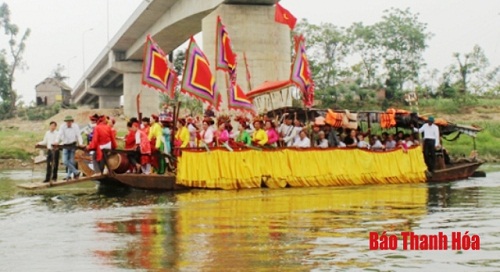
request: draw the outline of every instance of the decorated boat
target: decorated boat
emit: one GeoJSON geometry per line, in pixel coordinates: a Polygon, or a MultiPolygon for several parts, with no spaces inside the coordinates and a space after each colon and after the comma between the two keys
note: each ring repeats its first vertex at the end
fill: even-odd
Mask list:
{"type": "MultiPolygon", "coordinates": [[[[466,179],[472,176],[482,163],[473,152],[473,156],[452,162],[445,162],[445,152],[437,151],[436,169],[433,174],[428,172],[424,160],[421,146],[417,145],[406,149],[400,148],[388,151],[377,151],[355,148],[292,148],[286,147],[257,149],[244,147],[228,149],[224,147],[200,148],[184,148],[177,159],[176,168],[162,175],[156,174],[149,175],[126,173],[129,168],[126,153],[115,150],[109,154],[107,161],[109,172],[105,175],[94,178],[104,185],[123,186],[140,189],[157,190],[184,190],[192,188],[213,189],[237,189],[266,187],[271,188],[335,186],[341,186],[435,182],[445,182],[466,179]]],[[[481,128],[454,124],[438,118],[436,121],[443,136],[457,138],[464,134],[474,138],[481,128]]],[[[392,114],[394,130],[410,129],[412,125],[419,126],[425,122],[426,118],[404,111],[392,114]]],[[[358,124],[371,126],[372,130],[381,125],[381,120],[387,117],[387,112],[372,112],[347,113],[352,118],[357,118],[358,124]]],[[[302,118],[311,119],[325,114],[328,119],[328,111],[320,111],[285,108],[267,114],[297,113],[302,118]]],[[[86,175],[91,176],[91,169],[81,168],[86,175]]],[[[336,111],[340,116],[346,117],[345,111],[336,111]]]]}
{"type": "MultiPolygon", "coordinates": [[[[115,150],[105,154],[108,173],[97,177],[87,165],[89,158],[83,153],[76,156],[83,173],[105,185],[117,185],[140,189],[159,190],[177,190],[193,188],[214,189],[275,188],[416,183],[449,181],[469,178],[481,164],[475,156],[457,163],[446,163],[444,150],[438,154],[437,164],[434,173],[428,173],[420,144],[412,147],[397,148],[385,151],[354,148],[292,148],[288,147],[256,148],[251,146],[187,148],[177,149],[167,155],[169,168],[165,174],[144,174],[130,173],[126,150],[115,150]]],[[[227,110],[256,113],[255,104],[260,105],[260,109],[269,108],[274,109],[267,113],[268,118],[278,118],[286,113],[307,124],[319,116],[334,129],[357,129],[362,123],[366,124],[365,134],[369,135],[376,129],[397,131],[403,129],[411,131],[425,122],[427,117],[405,111],[391,110],[384,112],[371,111],[357,112],[314,109],[314,86],[306,55],[304,37],[295,38],[295,55],[289,79],[275,82],[266,82],[252,91],[249,83],[249,90],[245,93],[236,81],[236,63],[228,35],[219,17],[217,24],[217,44],[215,68],[226,72],[227,110]],[[275,109],[271,93],[286,91],[286,97],[290,97],[290,88],[294,84],[300,92],[304,105],[304,109],[284,108],[275,109]],[[256,98],[270,96],[266,100],[256,98]]],[[[221,92],[215,88],[215,79],[207,58],[192,36],[187,51],[183,76],[179,88],[181,92],[212,106],[218,111],[221,103],[221,92]]],[[[143,85],[174,97],[177,76],[162,49],[148,35],[146,44],[142,78],[143,85]]],[[[443,120],[436,120],[442,135],[465,134],[474,137],[482,129],[474,127],[457,125],[443,120]]],[[[180,115],[178,104],[173,115],[174,125],[180,115]]],[[[137,112],[140,118],[138,94],[137,112]]]]}

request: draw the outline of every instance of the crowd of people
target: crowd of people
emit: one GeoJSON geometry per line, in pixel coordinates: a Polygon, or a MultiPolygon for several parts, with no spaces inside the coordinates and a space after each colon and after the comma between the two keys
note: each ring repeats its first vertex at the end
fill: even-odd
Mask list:
{"type": "Polygon", "coordinates": [[[185,148],[191,148],[227,146],[233,148],[243,147],[272,148],[280,147],[311,148],[348,147],[354,147],[378,151],[391,150],[398,148],[407,149],[412,146],[420,144],[417,132],[405,134],[401,131],[391,134],[385,132],[380,135],[372,135],[369,129],[366,133],[358,129],[350,129],[334,128],[325,122],[321,116],[307,125],[285,113],[281,118],[255,118],[251,121],[243,117],[238,117],[231,122],[230,118],[224,116],[217,119],[208,117],[197,119],[190,117],[179,119],[177,125],[177,132],[175,136],[176,147],[185,148]],[[232,127],[235,122],[237,127],[232,127]]]}
{"type": "Polygon", "coordinates": [[[92,156],[93,168],[96,176],[101,175],[104,171],[104,161],[103,150],[108,149],[116,149],[117,145],[116,140],[116,131],[114,128],[115,120],[104,115],[100,116],[96,114],[89,117],[90,123],[82,129],[75,123],[73,116],[66,116],[63,123],[57,132],[57,123],[51,120],[49,128],[42,141],[37,143],[37,147],[44,146],[47,150],[47,166],[46,177],[42,182],[56,181],[58,176],[59,156],[61,149],[63,163],[66,168],[66,176],[62,180],[78,179],[82,173],[76,168],[75,157],[75,153],[78,148],[88,150],[92,156]],[[82,134],[88,139],[85,145],[82,134]]]}
{"type": "Polygon", "coordinates": [[[359,129],[351,129],[335,128],[328,124],[322,116],[307,124],[286,113],[279,118],[256,117],[252,120],[244,117],[238,117],[232,120],[227,115],[216,118],[211,114],[205,114],[204,118],[196,118],[189,116],[178,119],[174,129],[174,120],[171,112],[164,112],[140,119],[132,117],[127,123],[128,133],[123,137],[118,137],[114,127],[115,119],[95,114],[89,117],[90,123],[81,130],[71,116],[67,116],[58,132],[56,122],[51,122],[43,140],[37,145],[45,145],[48,150],[47,157],[47,173],[44,182],[57,179],[59,149],[63,151],[63,162],[67,169],[65,179],[78,178],[81,174],[75,166],[75,150],[79,147],[84,149],[92,155],[94,175],[99,177],[107,172],[104,151],[117,149],[117,140],[124,140],[124,149],[130,166],[128,173],[156,174],[164,174],[172,158],[179,155],[186,148],[203,148],[224,147],[231,151],[236,148],[269,149],[280,147],[299,148],[357,148],[375,151],[388,151],[400,148],[405,151],[412,146],[421,144],[418,135],[424,133],[423,148],[429,171],[433,172],[435,161],[435,148],[439,146],[439,130],[433,123],[433,118],[421,128],[406,134],[401,130],[393,134],[384,132],[379,135],[372,134],[370,130],[363,132],[359,129]],[[84,146],[82,134],[87,137],[87,142],[84,146]]]}

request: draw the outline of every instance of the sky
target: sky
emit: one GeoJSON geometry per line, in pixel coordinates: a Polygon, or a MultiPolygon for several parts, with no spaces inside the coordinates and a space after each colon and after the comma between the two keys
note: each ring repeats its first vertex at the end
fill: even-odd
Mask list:
{"type": "MultiPolygon", "coordinates": [[[[83,67],[88,68],[106,45],[130,16],[143,0],[4,0],[9,6],[13,23],[17,24],[21,30],[31,28],[31,34],[27,42],[24,57],[28,69],[16,71],[14,87],[27,103],[35,100],[35,86],[49,76],[59,63],[66,68],[65,72],[70,78],[66,81],[72,88],[83,74],[83,67]]],[[[434,34],[424,55],[428,68],[442,70],[453,62],[453,52],[465,53],[470,52],[476,43],[483,48],[492,66],[500,66],[500,0],[351,0],[347,1],[333,0],[282,0],[280,3],[299,19],[306,18],[312,23],[330,22],[338,26],[349,26],[354,22],[362,22],[366,25],[375,23],[381,19],[384,10],[394,7],[403,9],[408,8],[415,13],[419,13],[420,22],[427,23],[428,30],[434,34]]],[[[7,38],[0,34],[0,48],[7,48],[7,38]]]]}

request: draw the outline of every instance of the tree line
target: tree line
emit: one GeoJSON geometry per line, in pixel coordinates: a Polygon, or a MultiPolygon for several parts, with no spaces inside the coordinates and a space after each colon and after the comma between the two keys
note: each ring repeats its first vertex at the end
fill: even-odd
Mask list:
{"type": "MultiPolygon", "coordinates": [[[[450,53],[451,64],[442,71],[434,70],[426,70],[426,64],[423,55],[433,34],[427,29],[427,24],[420,21],[419,14],[406,10],[391,8],[385,11],[379,21],[368,26],[358,21],[347,27],[339,27],[331,23],[313,24],[304,19],[298,23],[293,34],[303,34],[307,42],[308,57],[315,83],[316,99],[321,101],[321,107],[338,108],[356,108],[378,104],[383,108],[403,102],[405,93],[415,91],[420,98],[450,98],[462,103],[479,96],[496,97],[500,96],[500,88],[499,67],[491,67],[483,49],[476,44],[469,53],[450,53]],[[385,90],[382,101],[375,99],[379,90],[385,90]]],[[[26,68],[23,55],[30,32],[29,28],[23,31],[12,22],[8,5],[4,2],[0,7],[0,36],[5,43],[0,44],[0,120],[15,117],[19,98],[13,87],[16,70],[26,68]]],[[[163,97],[163,102],[171,104],[175,101],[183,101],[192,113],[202,112],[202,104],[190,98],[181,96],[176,92],[175,98],[163,97]]],[[[185,58],[183,51],[177,51],[174,60],[175,69],[180,76],[185,58]]],[[[52,73],[64,80],[60,66],[52,73]]]]}
{"type": "Polygon", "coordinates": [[[423,54],[434,34],[429,31],[426,23],[420,21],[419,14],[406,9],[392,8],[384,11],[382,18],[374,24],[366,25],[360,22],[356,22],[347,27],[339,27],[330,23],[313,24],[304,19],[298,23],[294,35],[303,34],[307,42],[307,52],[316,88],[316,99],[321,101],[322,107],[353,107],[373,104],[378,91],[385,90],[385,94],[380,104],[382,108],[403,102],[405,93],[414,92],[421,98],[451,98],[462,102],[480,95],[500,96],[500,82],[498,78],[499,67],[491,68],[482,48],[476,44],[470,53],[449,53],[454,61],[440,73],[438,70],[427,71],[423,54]]]}

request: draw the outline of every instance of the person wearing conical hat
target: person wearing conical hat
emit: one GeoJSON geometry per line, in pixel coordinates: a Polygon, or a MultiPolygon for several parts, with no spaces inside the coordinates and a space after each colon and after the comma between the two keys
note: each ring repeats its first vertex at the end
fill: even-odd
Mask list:
{"type": "Polygon", "coordinates": [[[56,144],[61,144],[65,146],[63,149],[63,162],[67,168],[67,174],[64,180],[68,180],[73,176],[77,180],[80,175],[80,171],[77,170],[75,166],[75,157],[76,145],[81,146],[83,145],[83,140],[81,135],[79,126],[75,123],[72,116],[67,116],[63,119],[65,123],[60,126],[59,134],[56,139],[56,144]]]}

